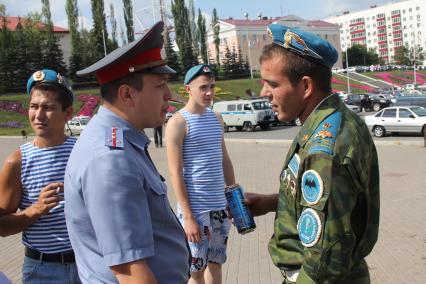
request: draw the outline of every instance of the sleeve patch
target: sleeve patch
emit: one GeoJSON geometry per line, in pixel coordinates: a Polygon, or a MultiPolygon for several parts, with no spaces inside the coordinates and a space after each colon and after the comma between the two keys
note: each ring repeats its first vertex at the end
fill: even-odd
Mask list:
{"type": "Polygon", "coordinates": [[[317,212],[310,208],[306,208],[302,213],[298,221],[297,226],[298,234],[300,239],[302,243],[305,247],[311,247],[315,245],[319,240],[321,236],[322,230],[322,225],[321,220],[317,212]]]}
{"type": "Polygon", "coordinates": [[[308,170],[303,173],[301,184],[303,198],[307,204],[312,205],[313,205],[317,204],[322,197],[324,192],[323,181],[321,177],[316,171],[312,170],[308,170]]]}

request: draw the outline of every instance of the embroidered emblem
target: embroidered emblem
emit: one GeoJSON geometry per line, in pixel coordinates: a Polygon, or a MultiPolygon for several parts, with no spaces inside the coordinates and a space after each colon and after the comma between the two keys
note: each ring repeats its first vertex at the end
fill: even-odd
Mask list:
{"type": "Polygon", "coordinates": [[[123,132],[121,128],[113,127],[112,128],[108,127],[105,130],[105,146],[109,146],[113,148],[124,148],[123,139],[123,132]]]}
{"type": "Polygon", "coordinates": [[[323,195],[323,182],[320,176],[316,171],[312,170],[309,170],[303,173],[301,184],[303,199],[310,205],[314,205],[317,204],[323,195]]]}
{"type": "Polygon", "coordinates": [[[204,66],[203,68],[203,72],[206,73],[210,73],[211,71],[209,67],[208,66],[204,66]]]}
{"type": "Polygon", "coordinates": [[[291,180],[290,183],[290,191],[293,198],[295,197],[296,193],[296,182],[293,180],[291,180]]]}
{"type": "Polygon", "coordinates": [[[330,123],[327,122],[323,124],[323,127],[328,129],[329,128],[332,126],[330,123]]]}
{"type": "Polygon", "coordinates": [[[43,71],[38,71],[34,73],[33,76],[34,81],[42,81],[45,77],[45,75],[43,71]]]}
{"type": "Polygon", "coordinates": [[[311,247],[315,245],[319,240],[322,230],[322,226],[320,218],[317,212],[310,208],[306,208],[302,213],[298,221],[297,226],[298,234],[300,239],[302,243],[305,247],[311,247]]]}
{"type": "Polygon", "coordinates": [[[302,139],[303,142],[306,142],[307,138],[308,140],[309,135],[305,134],[302,139]]]}
{"type": "Polygon", "coordinates": [[[283,169],[280,175],[280,181],[284,181],[286,179],[287,175],[287,170],[285,169],[283,169]]]}
{"type": "Polygon", "coordinates": [[[318,59],[322,60],[323,58],[317,53],[308,47],[306,43],[300,36],[295,33],[292,32],[288,29],[284,35],[284,47],[295,51],[296,52],[318,59]]]}
{"type": "Polygon", "coordinates": [[[295,177],[296,175],[297,177],[298,169],[299,171],[300,158],[298,154],[294,154],[294,155],[291,159],[288,165],[288,167],[295,177]]]}
{"type": "Polygon", "coordinates": [[[328,138],[333,138],[332,132],[331,134],[330,132],[326,130],[322,130],[318,132],[314,137],[316,138],[318,137],[323,139],[328,138]]]}

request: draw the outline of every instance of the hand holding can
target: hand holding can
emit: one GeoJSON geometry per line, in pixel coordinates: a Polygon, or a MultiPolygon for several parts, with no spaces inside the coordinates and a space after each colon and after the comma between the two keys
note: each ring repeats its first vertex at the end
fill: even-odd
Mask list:
{"type": "Polygon", "coordinates": [[[230,211],[234,220],[234,223],[238,231],[238,233],[243,234],[253,231],[256,227],[253,217],[244,202],[244,192],[241,186],[237,184],[235,184],[225,188],[225,194],[230,211]]]}

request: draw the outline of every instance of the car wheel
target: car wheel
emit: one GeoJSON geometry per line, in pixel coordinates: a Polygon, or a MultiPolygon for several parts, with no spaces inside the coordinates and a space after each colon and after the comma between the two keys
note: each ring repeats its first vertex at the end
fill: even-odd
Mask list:
{"type": "Polygon", "coordinates": [[[384,127],[382,126],[375,126],[373,130],[375,136],[377,137],[381,137],[385,136],[385,134],[386,132],[384,127]]]}
{"type": "Polygon", "coordinates": [[[227,126],[224,122],[224,132],[229,132],[229,126],[227,126]]]}
{"type": "Polygon", "coordinates": [[[381,107],[380,108],[380,104],[376,103],[374,104],[373,105],[373,110],[377,112],[378,111],[379,111],[381,107]]]}
{"type": "Polygon", "coordinates": [[[245,122],[243,127],[245,131],[249,132],[253,132],[255,128],[252,123],[248,121],[249,122],[245,122]]]}
{"type": "Polygon", "coordinates": [[[260,127],[262,130],[268,130],[270,127],[270,125],[268,124],[261,124],[260,127]]]}

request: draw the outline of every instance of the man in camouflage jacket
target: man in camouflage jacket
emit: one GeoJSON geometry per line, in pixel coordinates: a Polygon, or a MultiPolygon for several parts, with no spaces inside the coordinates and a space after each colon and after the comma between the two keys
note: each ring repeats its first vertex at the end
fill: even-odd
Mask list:
{"type": "Polygon", "coordinates": [[[299,118],[303,124],[288,153],[281,173],[279,194],[270,195],[248,194],[246,201],[254,215],[261,215],[272,211],[276,212],[274,232],[269,244],[269,251],[274,263],[282,272],[285,283],[370,283],[368,268],[364,259],[371,251],[378,238],[379,214],[379,173],[376,149],[365,123],[342,103],[338,95],[331,95],[331,68],[337,59],[337,52],[328,42],[315,35],[296,29],[291,29],[278,24],[273,24],[268,27],[273,43],[264,47],[260,60],[262,77],[264,84],[261,95],[269,98],[273,109],[277,113],[280,120],[287,121],[299,118]]]}

